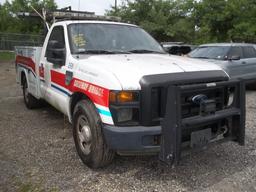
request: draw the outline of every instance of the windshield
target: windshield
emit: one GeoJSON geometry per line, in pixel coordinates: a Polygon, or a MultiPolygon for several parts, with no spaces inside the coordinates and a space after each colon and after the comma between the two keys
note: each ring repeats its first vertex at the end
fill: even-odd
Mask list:
{"type": "Polygon", "coordinates": [[[206,46],[204,47],[199,47],[193,51],[189,54],[189,57],[195,58],[199,58],[212,59],[225,60],[227,58],[228,52],[230,47],[228,46],[212,46],[206,47],[206,46]]]}
{"type": "Polygon", "coordinates": [[[80,54],[87,53],[96,54],[119,53],[165,53],[160,45],[157,41],[152,38],[149,34],[142,29],[138,27],[130,26],[126,25],[110,24],[84,23],[80,23],[76,24],[70,24],[68,27],[70,47],[72,54],[80,54]]]}

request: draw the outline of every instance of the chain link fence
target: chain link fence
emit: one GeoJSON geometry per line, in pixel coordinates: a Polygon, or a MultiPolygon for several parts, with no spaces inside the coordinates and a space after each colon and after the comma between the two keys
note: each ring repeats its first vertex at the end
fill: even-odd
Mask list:
{"type": "Polygon", "coordinates": [[[11,51],[13,51],[15,46],[42,46],[44,41],[44,36],[38,35],[23,34],[13,33],[4,33],[0,32],[0,50],[11,51]]]}

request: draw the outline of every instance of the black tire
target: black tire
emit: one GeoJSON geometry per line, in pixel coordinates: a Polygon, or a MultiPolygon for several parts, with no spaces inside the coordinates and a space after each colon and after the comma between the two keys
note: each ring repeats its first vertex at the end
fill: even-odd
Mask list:
{"type": "Polygon", "coordinates": [[[99,168],[106,166],[111,163],[114,157],[114,151],[110,150],[107,145],[105,141],[104,136],[102,132],[102,125],[101,120],[99,116],[93,103],[88,100],[82,100],[77,103],[73,115],[73,135],[76,148],[79,156],[85,165],[89,167],[94,169],[99,168]]]}
{"type": "Polygon", "coordinates": [[[24,78],[22,84],[23,94],[24,102],[26,106],[28,109],[32,109],[37,108],[41,106],[41,102],[28,92],[28,86],[26,78],[24,78]]]}

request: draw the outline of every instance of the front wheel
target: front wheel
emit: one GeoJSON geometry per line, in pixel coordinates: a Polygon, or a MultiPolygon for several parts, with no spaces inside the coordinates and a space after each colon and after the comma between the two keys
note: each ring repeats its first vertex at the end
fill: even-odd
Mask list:
{"type": "Polygon", "coordinates": [[[103,167],[111,163],[114,157],[114,151],[110,150],[105,142],[104,137],[102,131],[102,123],[93,103],[87,100],[82,100],[76,105],[73,116],[73,135],[76,148],[79,155],[84,164],[91,168],[98,168],[103,167]]]}

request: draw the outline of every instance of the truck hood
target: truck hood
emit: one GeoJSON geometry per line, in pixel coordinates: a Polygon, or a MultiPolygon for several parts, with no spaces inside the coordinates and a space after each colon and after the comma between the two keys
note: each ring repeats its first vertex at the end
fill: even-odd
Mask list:
{"type": "Polygon", "coordinates": [[[142,77],[146,75],[160,74],[189,72],[198,71],[207,71],[222,70],[219,66],[206,62],[185,57],[176,56],[172,56],[165,54],[120,54],[116,55],[86,55],[80,56],[78,61],[80,64],[79,66],[86,66],[87,64],[102,70],[105,70],[111,73],[117,78],[121,85],[124,90],[139,90],[140,86],[139,82],[142,77]]]}

